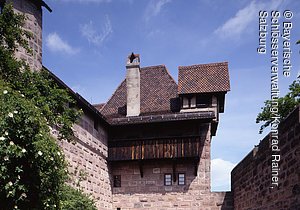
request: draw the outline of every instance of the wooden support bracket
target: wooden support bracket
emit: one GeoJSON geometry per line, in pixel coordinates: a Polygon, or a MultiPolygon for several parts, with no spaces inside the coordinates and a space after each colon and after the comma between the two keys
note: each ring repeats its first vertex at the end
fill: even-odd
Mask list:
{"type": "Polygon", "coordinates": [[[139,167],[141,178],[143,178],[143,162],[141,159],[139,162],[139,167]]]}
{"type": "Polygon", "coordinates": [[[197,176],[198,172],[199,160],[201,159],[198,157],[197,156],[194,160],[194,164],[193,162],[194,166],[194,176],[197,176]]]}
{"type": "Polygon", "coordinates": [[[176,164],[177,166],[176,160],[172,160],[172,166],[173,176],[172,174],[173,178],[173,182],[176,182],[177,178],[176,173],[176,164]]]}

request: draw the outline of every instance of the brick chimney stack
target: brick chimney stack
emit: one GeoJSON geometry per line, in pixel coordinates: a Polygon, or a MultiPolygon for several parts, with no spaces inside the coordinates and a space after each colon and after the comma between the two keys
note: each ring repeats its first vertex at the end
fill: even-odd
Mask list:
{"type": "Polygon", "coordinates": [[[127,95],[127,117],[134,116],[139,116],[140,112],[140,59],[139,54],[136,54],[132,53],[132,54],[128,56],[127,61],[126,67],[127,71],[126,77],[127,95]]]}
{"type": "Polygon", "coordinates": [[[50,12],[52,11],[48,5],[42,0],[0,0],[0,5],[4,6],[4,3],[10,3],[13,5],[15,12],[25,15],[25,20],[24,29],[32,33],[32,37],[29,41],[29,46],[32,50],[32,54],[28,54],[24,48],[18,48],[15,54],[16,58],[25,60],[32,70],[37,71],[42,68],[42,7],[44,7],[50,12]]]}

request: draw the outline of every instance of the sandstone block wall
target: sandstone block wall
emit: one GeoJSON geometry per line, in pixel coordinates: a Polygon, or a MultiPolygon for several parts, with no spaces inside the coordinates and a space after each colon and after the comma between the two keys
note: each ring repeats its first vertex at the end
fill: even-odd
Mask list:
{"type": "Polygon", "coordinates": [[[106,131],[99,125],[97,131],[94,127],[94,121],[86,115],[83,115],[79,124],[74,124],[75,136],[75,143],[70,143],[66,141],[60,142],[60,144],[64,151],[66,158],[69,163],[69,171],[73,174],[73,178],[70,182],[73,186],[79,184],[81,189],[86,193],[92,195],[99,210],[112,210],[112,192],[110,180],[110,177],[107,160],[108,153],[107,142],[108,137],[106,131]],[[85,179],[80,182],[80,173],[85,174],[85,179]]]}
{"type": "Polygon", "coordinates": [[[42,67],[42,9],[41,7],[37,7],[32,1],[24,0],[8,0],[7,3],[12,3],[15,10],[17,12],[25,15],[25,19],[26,17],[24,28],[28,31],[32,33],[32,37],[29,41],[29,46],[32,51],[32,55],[27,53],[26,54],[26,50],[22,48],[18,48],[16,51],[16,56],[17,58],[25,60],[32,70],[40,70],[42,67]]]}
{"type": "Polygon", "coordinates": [[[203,151],[198,164],[198,169],[197,176],[194,175],[195,166],[194,162],[190,160],[183,160],[183,162],[177,162],[175,168],[175,174],[181,173],[185,173],[185,185],[178,185],[178,179],[169,186],[164,186],[164,174],[173,174],[173,165],[172,160],[151,160],[145,161],[142,165],[143,177],[141,177],[140,170],[139,161],[111,163],[111,175],[121,175],[121,187],[113,187],[113,209],[128,210],[148,209],[155,210],[226,210],[232,210],[232,199],[229,193],[222,192],[220,193],[210,193],[210,135],[208,132],[207,138],[204,144],[203,151]]]}
{"type": "Polygon", "coordinates": [[[280,168],[279,175],[279,184],[278,188],[271,188],[271,157],[272,153],[271,149],[270,136],[268,135],[261,141],[259,145],[246,156],[233,170],[231,175],[232,191],[234,199],[234,210],[241,210],[248,209],[255,210],[299,210],[300,208],[300,117],[299,106],[279,125],[279,141],[281,161],[279,163],[280,168]]]}
{"type": "Polygon", "coordinates": [[[177,165],[175,174],[184,172],[186,175],[186,185],[178,185],[178,182],[172,182],[172,186],[164,186],[164,173],[172,173],[172,163],[167,161],[161,162],[154,162],[145,164],[143,170],[144,174],[143,179],[140,175],[138,163],[134,162],[130,163],[114,165],[113,168],[112,174],[119,175],[121,174],[121,182],[122,184],[120,188],[113,188],[113,209],[130,210],[146,209],[157,210],[223,210],[232,210],[232,199],[229,192],[211,193],[210,190],[210,183],[209,178],[210,174],[208,162],[207,160],[201,160],[199,168],[198,175],[194,177],[194,166],[190,163],[182,163],[177,165]]]}

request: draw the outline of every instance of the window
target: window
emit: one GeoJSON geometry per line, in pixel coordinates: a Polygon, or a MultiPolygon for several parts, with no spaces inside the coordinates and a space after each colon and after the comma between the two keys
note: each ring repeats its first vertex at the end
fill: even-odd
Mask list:
{"type": "Polygon", "coordinates": [[[183,96],[181,100],[181,107],[184,109],[191,109],[203,106],[206,107],[210,104],[210,97],[203,96],[203,94],[200,98],[198,95],[186,95],[188,96],[183,96]]]}
{"type": "Polygon", "coordinates": [[[121,187],[121,175],[114,175],[113,178],[113,186],[116,187],[121,187]]]}
{"type": "Polygon", "coordinates": [[[164,177],[164,184],[165,186],[169,186],[172,185],[172,175],[170,174],[165,174],[164,177]]]}
{"type": "Polygon", "coordinates": [[[206,95],[198,95],[196,98],[196,107],[198,108],[202,108],[209,107],[211,103],[211,97],[206,95]]]}
{"type": "Polygon", "coordinates": [[[190,101],[188,97],[183,97],[182,100],[182,108],[189,108],[190,106],[190,101]]]}
{"type": "Polygon", "coordinates": [[[185,173],[178,173],[178,185],[185,185],[185,173]]]}

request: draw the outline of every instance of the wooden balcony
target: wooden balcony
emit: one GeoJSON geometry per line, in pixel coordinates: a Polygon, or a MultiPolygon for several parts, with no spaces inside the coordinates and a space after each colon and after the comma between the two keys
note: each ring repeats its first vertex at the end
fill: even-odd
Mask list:
{"type": "Polygon", "coordinates": [[[109,142],[109,161],[117,161],[140,160],[163,159],[171,159],[194,158],[200,158],[202,150],[205,139],[205,137],[194,136],[192,137],[183,137],[161,138],[154,139],[132,140],[114,140],[109,142]]]}

